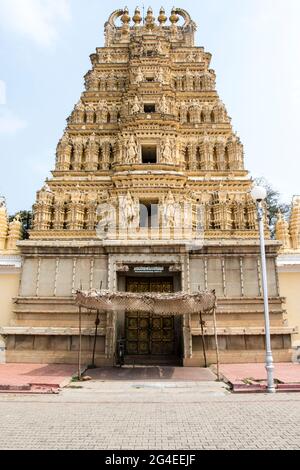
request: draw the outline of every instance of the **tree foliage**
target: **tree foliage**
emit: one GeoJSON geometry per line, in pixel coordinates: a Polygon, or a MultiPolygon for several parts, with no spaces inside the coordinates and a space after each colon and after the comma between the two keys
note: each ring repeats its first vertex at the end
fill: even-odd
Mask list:
{"type": "Polygon", "coordinates": [[[270,229],[272,238],[275,238],[275,229],[277,217],[279,210],[285,218],[289,218],[291,208],[290,204],[285,203],[281,202],[281,195],[279,191],[272,187],[272,186],[263,176],[254,180],[257,185],[262,186],[267,190],[267,196],[266,201],[268,209],[268,216],[270,229]]]}

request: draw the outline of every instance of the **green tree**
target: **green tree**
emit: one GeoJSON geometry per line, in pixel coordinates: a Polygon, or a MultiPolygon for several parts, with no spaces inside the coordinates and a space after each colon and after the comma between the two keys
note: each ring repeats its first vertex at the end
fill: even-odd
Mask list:
{"type": "Polygon", "coordinates": [[[32,227],[33,215],[32,211],[21,211],[17,213],[16,214],[9,217],[9,220],[11,223],[18,214],[20,216],[23,228],[22,240],[23,239],[24,240],[29,238],[29,231],[31,228],[32,227]]]}
{"type": "Polygon", "coordinates": [[[267,196],[266,201],[268,209],[268,216],[270,229],[272,238],[275,238],[275,228],[277,217],[278,212],[280,211],[286,219],[290,216],[291,205],[283,202],[281,202],[281,195],[279,191],[272,187],[272,186],[264,177],[254,178],[255,184],[262,186],[267,190],[267,196]]]}

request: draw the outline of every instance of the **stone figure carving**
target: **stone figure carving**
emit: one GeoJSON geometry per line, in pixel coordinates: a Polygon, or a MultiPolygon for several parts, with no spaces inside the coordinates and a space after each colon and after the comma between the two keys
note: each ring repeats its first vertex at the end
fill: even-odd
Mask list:
{"type": "Polygon", "coordinates": [[[130,193],[131,192],[128,192],[127,197],[127,219],[128,228],[133,228],[137,226],[137,208],[132,196],[130,193]]]}
{"type": "Polygon", "coordinates": [[[106,122],[107,118],[108,109],[107,102],[104,100],[100,100],[97,107],[97,121],[98,123],[102,122],[106,122]]]}
{"type": "Polygon", "coordinates": [[[157,52],[159,55],[164,53],[163,52],[162,46],[160,40],[157,45],[157,52]]]}
{"type": "Polygon", "coordinates": [[[127,144],[126,155],[126,163],[131,164],[138,163],[137,147],[135,139],[133,135],[132,135],[129,140],[127,144]]]}
{"type": "Polygon", "coordinates": [[[107,63],[111,63],[112,61],[112,57],[109,51],[104,57],[104,61],[107,63]]]}
{"type": "Polygon", "coordinates": [[[107,80],[107,86],[108,90],[112,90],[113,91],[117,89],[117,79],[113,72],[112,72],[108,75],[107,80]]]}
{"type": "Polygon", "coordinates": [[[188,55],[187,60],[189,62],[195,62],[196,58],[194,53],[192,52],[188,55]]]}
{"type": "Polygon", "coordinates": [[[163,96],[160,104],[160,112],[163,114],[168,114],[169,110],[169,107],[165,96],[163,96]]]}
{"type": "Polygon", "coordinates": [[[114,232],[116,225],[116,214],[115,209],[112,204],[102,203],[98,205],[97,209],[98,223],[96,229],[97,237],[101,239],[106,239],[110,237],[114,232]]]}
{"type": "Polygon", "coordinates": [[[155,81],[159,82],[160,83],[164,83],[164,75],[162,70],[160,69],[156,72],[155,77],[155,81]]]}
{"type": "Polygon", "coordinates": [[[85,107],[81,99],[80,99],[76,106],[75,106],[72,117],[74,119],[72,119],[75,124],[79,124],[83,122],[85,111],[85,107]]]}
{"type": "Polygon", "coordinates": [[[175,204],[175,199],[171,191],[170,190],[164,201],[163,208],[163,227],[166,228],[174,228],[175,222],[176,209],[175,204]]]}
{"type": "Polygon", "coordinates": [[[138,210],[137,205],[134,200],[130,192],[131,191],[128,191],[126,196],[122,196],[119,201],[120,215],[121,224],[123,228],[130,229],[136,228],[138,224],[137,225],[138,219],[138,210]]]}
{"type": "Polygon", "coordinates": [[[190,110],[191,114],[191,118],[192,122],[200,122],[200,105],[196,100],[192,100],[190,110]]]}
{"type": "Polygon", "coordinates": [[[142,71],[140,67],[139,66],[136,76],[136,83],[138,84],[142,82],[143,82],[144,78],[143,72],[142,71]]]}
{"type": "Polygon", "coordinates": [[[134,100],[131,110],[131,114],[139,114],[137,113],[141,112],[141,105],[139,100],[137,96],[134,99],[134,100]]]}
{"type": "Polygon", "coordinates": [[[91,72],[87,74],[85,78],[85,85],[87,90],[96,91],[98,91],[99,84],[99,80],[97,77],[96,72],[91,72]]]}
{"type": "Polygon", "coordinates": [[[172,150],[169,137],[167,137],[164,144],[162,148],[161,159],[163,163],[172,163],[172,150]]]}
{"type": "Polygon", "coordinates": [[[193,81],[194,77],[193,72],[192,72],[188,69],[186,73],[186,80],[187,88],[188,90],[192,90],[193,88],[193,81]]]}

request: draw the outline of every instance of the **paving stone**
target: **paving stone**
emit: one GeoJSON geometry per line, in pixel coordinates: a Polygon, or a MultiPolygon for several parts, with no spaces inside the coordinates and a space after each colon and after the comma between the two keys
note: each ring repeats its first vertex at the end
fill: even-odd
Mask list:
{"type": "Polygon", "coordinates": [[[284,393],[272,395],[262,394],[242,396],[229,394],[219,383],[212,383],[216,387],[208,389],[206,383],[174,382],[172,387],[167,384],[152,388],[145,386],[137,390],[134,382],[96,382],[84,383],[82,389],[64,389],[60,395],[35,396],[0,395],[0,449],[147,449],[158,449],[192,450],[213,448],[222,449],[300,449],[300,394],[284,393]]]}

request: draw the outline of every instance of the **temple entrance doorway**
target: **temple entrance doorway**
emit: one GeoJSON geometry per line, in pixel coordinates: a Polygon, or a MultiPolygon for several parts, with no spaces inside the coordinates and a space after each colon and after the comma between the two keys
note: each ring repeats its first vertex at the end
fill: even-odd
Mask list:
{"type": "MultiPolygon", "coordinates": [[[[125,315],[125,335],[126,345],[125,349],[126,359],[126,364],[157,365],[181,365],[181,336],[182,326],[181,317],[172,315],[168,316],[160,316],[149,313],[139,312],[127,312],[125,315]]],[[[136,277],[126,277],[126,292],[149,293],[165,293],[174,292],[174,282],[173,277],[144,277],[140,278],[136,277]]]]}

